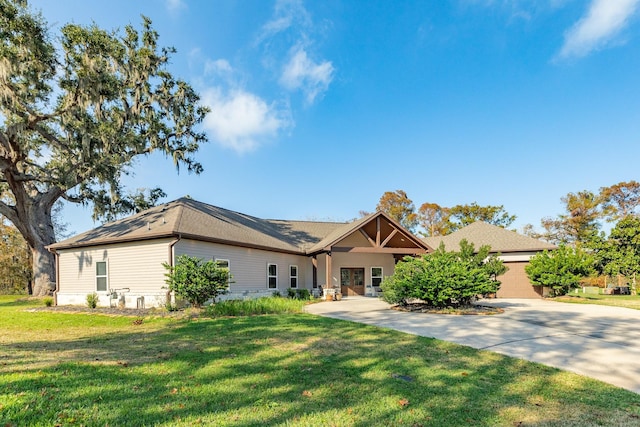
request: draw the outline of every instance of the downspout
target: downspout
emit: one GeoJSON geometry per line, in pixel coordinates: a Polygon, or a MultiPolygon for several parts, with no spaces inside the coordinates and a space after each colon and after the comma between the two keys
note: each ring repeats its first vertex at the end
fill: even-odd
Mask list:
{"type": "MultiPolygon", "coordinates": [[[[168,248],[169,261],[168,263],[170,267],[174,268],[175,250],[175,245],[181,240],[181,236],[182,235],[178,234],[176,239],[170,242],[168,248]]],[[[166,295],[166,299],[171,305],[175,305],[175,296],[169,290],[166,295]]]]}
{"type": "Polygon", "coordinates": [[[181,240],[181,236],[182,235],[178,234],[177,238],[170,242],[168,247],[169,253],[169,264],[172,268],[174,265],[174,254],[175,256],[174,250],[174,246],[181,240]]]}

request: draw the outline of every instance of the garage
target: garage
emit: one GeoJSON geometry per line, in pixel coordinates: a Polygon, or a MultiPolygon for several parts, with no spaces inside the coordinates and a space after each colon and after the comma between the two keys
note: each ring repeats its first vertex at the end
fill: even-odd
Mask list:
{"type": "Polygon", "coordinates": [[[490,245],[492,254],[498,254],[500,258],[509,269],[506,273],[498,278],[501,282],[501,287],[497,294],[497,298],[542,298],[542,288],[532,286],[525,272],[525,267],[532,256],[542,251],[556,249],[555,245],[539,240],[481,221],[477,221],[457,231],[446,236],[429,237],[423,239],[431,248],[438,248],[442,242],[446,249],[455,251],[459,249],[460,241],[465,240],[472,243],[477,250],[484,245],[490,245]]]}

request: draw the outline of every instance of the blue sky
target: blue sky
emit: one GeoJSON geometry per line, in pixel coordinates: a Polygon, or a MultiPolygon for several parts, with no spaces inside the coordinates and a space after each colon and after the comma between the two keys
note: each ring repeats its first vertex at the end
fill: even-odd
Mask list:
{"type": "MultiPolygon", "coordinates": [[[[431,0],[427,1],[179,0],[113,0],[105,2],[32,0],[54,29],[70,21],[113,29],[129,24],[139,27],[141,13],[151,18],[160,36],[160,44],[178,48],[169,70],[193,84],[212,111],[203,125],[210,141],[198,155],[206,171],[200,175],[176,174],[170,161],[156,155],[139,161],[127,182],[130,188],[162,186],[170,200],[186,195],[205,202],[265,218],[350,220],[361,210],[372,211],[383,192],[404,189],[417,207],[427,201],[446,206],[469,203],[503,205],[509,213],[517,215],[516,228],[562,212],[561,197],[569,192],[591,190],[640,177],[640,0],[431,0]]],[[[93,227],[89,208],[67,207],[64,218],[77,233],[93,227]]]]}

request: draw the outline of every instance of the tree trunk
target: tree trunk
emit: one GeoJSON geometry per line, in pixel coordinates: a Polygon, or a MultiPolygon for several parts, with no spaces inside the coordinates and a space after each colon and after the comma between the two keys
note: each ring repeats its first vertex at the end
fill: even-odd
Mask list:
{"type": "Polygon", "coordinates": [[[44,296],[51,295],[56,288],[55,256],[45,248],[46,246],[55,243],[55,236],[51,214],[51,209],[46,207],[41,206],[39,208],[35,207],[29,211],[29,227],[33,233],[29,241],[32,254],[33,268],[33,296],[44,296]]]}
{"type": "Polygon", "coordinates": [[[30,196],[24,188],[16,185],[12,191],[16,200],[15,206],[9,206],[0,202],[0,212],[8,218],[20,232],[28,244],[32,254],[33,275],[32,280],[33,296],[42,296],[51,295],[56,288],[55,257],[45,247],[56,242],[51,212],[51,207],[62,192],[56,189],[50,191],[46,193],[40,193],[30,196]]]}
{"type": "Polygon", "coordinates": [[[39,242],[31,249],[33,260],[33,274],[34,278],[33,283],[33,296],[45,296],[52,295],[56,288],[55,256],[45,248],[45,244],[39,242]]]}

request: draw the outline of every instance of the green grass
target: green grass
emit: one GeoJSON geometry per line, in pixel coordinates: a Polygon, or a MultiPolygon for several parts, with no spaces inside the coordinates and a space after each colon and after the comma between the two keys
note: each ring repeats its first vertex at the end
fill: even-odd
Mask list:
{"type": "Polygon", "coordinates": [[[640,310],[640,296],[636,295],[614,295],[592,294],[576,294],[572,293],[572,294],[554,298],[555,301],[582,304],[593,304],[628,308],[640,310]]]}
{"type": "Polygon", "coordinates": [[[222,301],[207,307],[205,312],[209,316],[240,316],[270,314],[295,313],[302,313],[304,307],[309,301],[285,298],[276,298],[271,297],[267,298],[263,298],[244,300],[236,300],[222,301]]]}
{"type": "Polygon", "coordinates": [[[395,331],[304,314],[289,314],[241,317],[183,319],[146,317],[140,324],[135,318],[29,311],[34,304],[0,296],[0,426],[147,425],[180,426],[204,425],[227,426],[434,426],[595,425],[636,426],[640,423],[640,395],[563,371],[441,341],[399,333],[395,331]]]}

